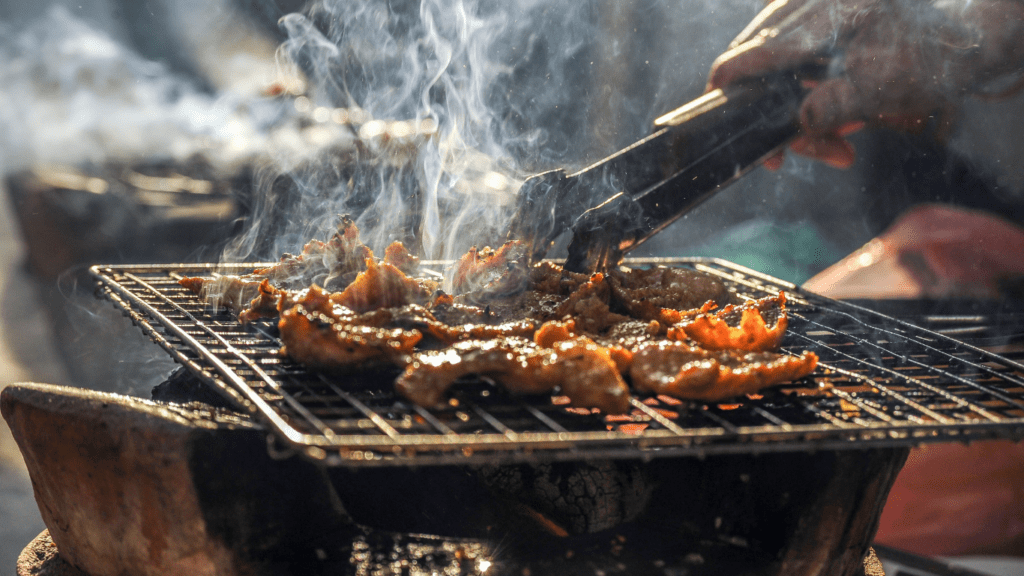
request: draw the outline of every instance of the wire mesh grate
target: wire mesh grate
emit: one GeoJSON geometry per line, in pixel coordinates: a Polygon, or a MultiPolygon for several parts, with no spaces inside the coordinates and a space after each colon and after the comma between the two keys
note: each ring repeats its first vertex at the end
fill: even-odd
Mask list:
{"type": "Polygon", "coordinates": [[[567,405],[568,398],[514,397],[484,378],[465,378],[456,386],[446,407],[428,410],[411,404],[393,392],[394,371],[367,372],[346,377],[333,377],[309,371],[277,353],[281,345],[271,322],[240,325],[231,314],[218,312],[177,283],[181,277],[246,272],[259,264],[200,265],[97,266],[92,269],[102,295],[124,310],[142,330],[197,376],[267,424],[284,446],[331,465],[469,464],[592,458],[649,458],[666,456],[913,445],[928,442],[1024,437],[1024,367],[1019,362],[870,310],[806,293],[793,285],[718,259],[649,259],[629,261],[634,267],[655,264],[690,267],[719,276],[743,296],[756,298],[786,290],[791,324],[782,348],[787,353],[815,352],[821,360],[815,374],[800,381],[726,403],[709,404],[681,401],[663,396],[636,396],[630,414],[614,417],[567,405]]]}

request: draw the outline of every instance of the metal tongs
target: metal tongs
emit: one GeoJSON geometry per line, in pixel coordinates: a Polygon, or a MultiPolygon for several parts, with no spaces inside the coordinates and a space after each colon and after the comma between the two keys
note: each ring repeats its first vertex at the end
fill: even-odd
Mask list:
{"type": "Polygon", "coordinates": [[[578,272],[592,272],[616,266],[626,252],[632,250],[785,146],[798,132],[797,112],[806,92],[801,80],[816,76],[811,70],[780,72],[710,92],[656,119],[653,134],[574,174],[559,170],[538,174],[524,181],[508,233],[508,239],[526,242],[532,262],[544,257],[556,239],[569,228],[572,235],[564,268],[578,272]]]}

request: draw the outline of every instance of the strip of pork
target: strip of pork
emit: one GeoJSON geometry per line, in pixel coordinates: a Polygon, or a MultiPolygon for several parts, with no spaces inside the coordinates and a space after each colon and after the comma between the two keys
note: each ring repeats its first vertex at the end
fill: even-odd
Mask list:
{"type": "Polygon", "coordinates": [[[794,380],[812,374],[819,359],[813,352],[805,352],[798,357],[770,352],[751,352],[732,350],[711,351],[695,347],[682,342],[662,342],[645,343],[636,350],[630,370],[633,387],[640,392],[663,394],[682,399],[714,402],[757,392],[765,388],[794,380]]]}
{"type": "Polygon", "coordinates": [[[445,394],[458,378],[471,374],[480,374],[493,379],[508,391],[517,394],[549,394],[559,387],[575,406],[597,408],[608,414],[621,414],[630,410],[629,390],[616,365],[606,350],[589,341],[573,339],[558,342],[550,349],[521,338],[505,338],[497,340],[460,342],[446,349],[416,354],[396,383],[396,390],[417,405],[432,407],[441,403],[445,394]]]}

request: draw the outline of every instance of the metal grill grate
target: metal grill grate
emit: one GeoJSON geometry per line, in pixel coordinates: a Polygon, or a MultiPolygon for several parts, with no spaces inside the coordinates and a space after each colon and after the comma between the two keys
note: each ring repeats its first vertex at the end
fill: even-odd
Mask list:
{"type": "Polygon", "coordinates": [[[332,465],[470,464],[546,460],[669,456],[911,445],[928,442],[1024,437],[1024,364],[860,307],[809,294],[790,284],[718,259],[647,259],[628,262],[635,266],[658,264],[691,267],[719,276],[745,296],[755,298],[786,290],[791,324],[782,350],[794,353],[811,350],[821,358],[817,373],[794,384],[723,404],[681,402],[667,397],[635,397],[631,415],[610,417],[562,405],[558,399],[515,397],[481,379],[464,380],[444,408],[428,410],[409,404],[391,390],[394,373],[367,374],[340,379],[311,372],[277,353],[280,345],[272,322],[242,326],[229,314],[219,313],[176,283],[181,277],[250,271],[256,265],[160,265],[92,268],[102,294],[124,310],[149,336],[197,375],[266,423],[285,447],[332,465]]]}

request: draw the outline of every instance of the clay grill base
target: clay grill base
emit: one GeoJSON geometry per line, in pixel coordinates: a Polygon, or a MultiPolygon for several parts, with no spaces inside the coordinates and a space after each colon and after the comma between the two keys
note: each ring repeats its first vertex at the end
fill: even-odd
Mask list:
{"type": "Polygon", "coordinates": [[[853,450],[708,457],[605,462],[597,461],[492,467],[422,467],[418,469],[323,469],[301,458],[268,456],[266,432],[245,416],[204,406],[177,405],[41,384],[17,384],[0,392],[0,407],[26,462],[43,519],[64,560],[93,576],[313,574],[374,572],[394,557],[423,568],[424,573],[472,573],[484,564],[493,565],[486,575],[497,574],[576,574],[666,574],[685,566],[687,576],[734,574],[769,576],[859,576],[890,485],[906,457],[906,450],[853,450]]]}

